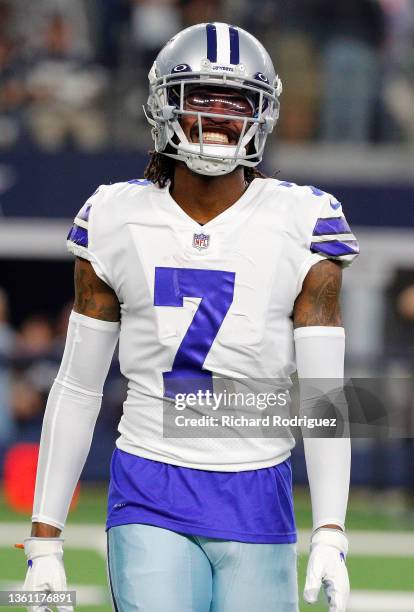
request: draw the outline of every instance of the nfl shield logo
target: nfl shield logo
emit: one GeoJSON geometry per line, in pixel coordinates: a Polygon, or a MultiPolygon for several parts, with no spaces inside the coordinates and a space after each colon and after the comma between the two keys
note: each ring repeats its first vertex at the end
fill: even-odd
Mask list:
{"type": "Polygon", "coordinates": [[[193,236],[193,247],[201,251],[202,250],[208,248],[209,244],[210,236],[203,233],[197,234],[195,233],[193,236]]]}

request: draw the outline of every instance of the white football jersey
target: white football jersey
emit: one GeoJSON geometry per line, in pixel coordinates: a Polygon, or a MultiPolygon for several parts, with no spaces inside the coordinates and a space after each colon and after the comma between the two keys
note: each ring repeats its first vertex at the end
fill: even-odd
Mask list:
{"type": "Polygon", "coordinates": [[[202,227],[184,212],[171,196],[168,187],[161,189],[149,182],[137,180],[99,187],[78,214],[68,237],[68,249],[91,262],[98,276],[114,290],[121,305],[121,326],[119,352],[121,370],[128,380],[128,393],[119,427],[118,447],[124,451],[150,459],[191,468],[227,471],[249,470],[272,466],[287,459],[294,443],[292,438],[163,438],[163,398],[166,386],[177,383],[181,377],[203,375],[218,377],[265,379],[286,379],[295,371],[292,314],[294,303],[307,273],[313,264],[327,257],[349,264],[358,252],[358,246],[343,215],[340,203],[332,196],[312,187],[303,187],[273,179],[255,179],[237,202],[202,227]]]}

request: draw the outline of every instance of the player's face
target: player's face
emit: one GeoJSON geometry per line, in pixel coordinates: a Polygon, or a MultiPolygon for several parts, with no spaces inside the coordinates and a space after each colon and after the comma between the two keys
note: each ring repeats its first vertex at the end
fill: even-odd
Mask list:
{"type": "MultiPolygon", "coordinates": [[[[245,117],[252,117],[254,113],[254,107],[253,102],[239,91],[221,87],[195,87],[185,96],[184,109],[188,111],[214,113],[226,115],[245,117]]],[[[243,126],[243,120],[238,120],[234,118],[202,117],[203,142],[206,144],[237,145],[243,126]]],[[[199,143],[199,126],[196,113],[195,115],[183,115],[181,122],[182,127],[189,142],[199,143]]]]}

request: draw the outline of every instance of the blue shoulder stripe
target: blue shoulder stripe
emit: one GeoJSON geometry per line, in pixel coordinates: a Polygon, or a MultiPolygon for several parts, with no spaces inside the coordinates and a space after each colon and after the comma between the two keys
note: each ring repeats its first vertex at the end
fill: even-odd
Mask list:
{"type": "Polygon", "coordinates": [[[284,187],[290,188],[294,186],[294,183],[293,183],[286,181],[280,181],[279,184],[279,186],[283,186],[284,187]]]}
{"type": "Polygon", "coordinates": [[[310,250],[315,253],[319,253],[328,256],[334,257],[338,257],[346,255],[355,255],[359,254],[359,246],[357,240],[343,242],[341,241],[333,240],[324,242],[311,243],[310,250]]]}
{"type": "Polygon", "coordinates": [[[319,236],[327,234],[341,234],[352,233],[350,228],[345,218],[343,217],[334,217],[330,218],[320,218],[318,219],[313,232],[313,236],[319,236]]]}
{"type": "Polygon", "coordinates": [[[144,185],[148,185],[152,184],[152,181],[145,179],[132,179],[127,181],[128,184],[135,184],[144,185]]]}
{"type": "Polygon", "coordinates": [[[92,204],[90,204],[86,203],[81,209],[77,215],[76,214],[77,218],[78,218],[87,222],[89,218],[91,208],[92,204]]]}
{"type": "Polygon", "coordinates": [[[68,234],[67,239],[77,245],[87,248],[88,246],[88,230],[79,226],[74,224],[68,234]]]}
{"type": "Polygon", "coordinates": [[[312,193],[316,196],[321,197],[326,194],[325,193],[325,192],[316,187],[315,187],[311,185],[308,186],[312,193]]]}

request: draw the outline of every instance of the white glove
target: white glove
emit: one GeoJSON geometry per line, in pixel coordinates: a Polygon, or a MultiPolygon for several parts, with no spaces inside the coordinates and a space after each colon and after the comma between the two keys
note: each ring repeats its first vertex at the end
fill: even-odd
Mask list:
{"type": "Polygon", "coordinates": [[[348,551],[348,540],[344,533],[338,529],[324,528],[316,530],[311,539],[310,555],[307,568],[306,584],[304,590],[304,600],[311,605],[317,601],[321,585],[322,584],[329,606],[329,612],[345,612],[349,596],[350,588],[348,574],[345,562],[346,555],[348,551]]]}
{"type": "MultiPolygon", "coordinates": [[[[29,591],[67,591],[67,584],[63,560],[63,538],[55,538],[31,537],[24,540],[24,548],[28,563],[28,568],[24,585],[22,590],[29,591]]],[[[37,605],[28,608],[29,612],[46,612],[51,609],[46,605],[37,605]]],[[[55,606],[59,612],[72,612],[74,607],[66,605],[55,606]]]]}

